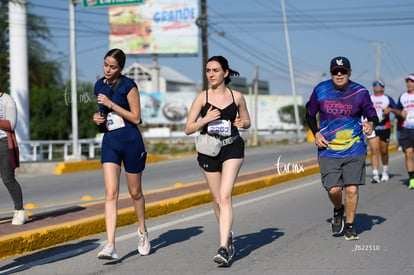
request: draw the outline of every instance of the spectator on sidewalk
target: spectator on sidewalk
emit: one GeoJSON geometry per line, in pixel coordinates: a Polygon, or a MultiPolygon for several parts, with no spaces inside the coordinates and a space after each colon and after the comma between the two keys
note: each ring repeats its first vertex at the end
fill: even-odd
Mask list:
{"type": "Polygon", "coordinates": [[[0,171],[2,180],[9,192],[14,203],[14,213],[12,221],[12,225],[22,225],[29,219],[23,206],[23,196],[21,187],[15,177],[15,168],[19,167],[19,150],[14,131],[17,123],[17,110],[15,101],[11,96],[1,91],[0,92],[0,171]]]}

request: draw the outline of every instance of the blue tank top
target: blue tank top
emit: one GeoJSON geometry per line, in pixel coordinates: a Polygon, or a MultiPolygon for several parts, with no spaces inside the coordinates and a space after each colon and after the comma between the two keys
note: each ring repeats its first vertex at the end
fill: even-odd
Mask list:
{"type": "MultiPolygon", "coordinates": [[[[130,107],[128,101],[127,96],[130,91],[133,87],[137,87],[136,83],[130,78],[122,75],[120,77],[120,82],[116,90],[112,95],[111,99],[114,103],[127,110],[130,111],[130,107]]],[[[95,83],[94,90],[95,97],[100,93],[104,94],[108,97],[112,86],[104,82],[105,78],[103,77],[95,83]]],[[[110,110],[106,107],[100,104],[99,105],[99,111],[107,114],[110,110]]],[[[129,127],[136,128],[136,125],[129,121],[124,118],[125,123],[125,127],[129,127]]]]}

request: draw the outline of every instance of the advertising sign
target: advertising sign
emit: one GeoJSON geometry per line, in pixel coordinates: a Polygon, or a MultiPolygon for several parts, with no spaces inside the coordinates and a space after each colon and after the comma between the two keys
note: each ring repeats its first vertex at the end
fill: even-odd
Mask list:
{"type": "Polygon", "coordinates": [[[199,7],[198,0],[165,0],[161,1],[147,0],[143,4],[126,6],[112,7],[109,8],[109,13],[110,35],[109,40],[110,48],[122,48],[126,54],[198,54],[198,41],[199,29],[195,22],[199,15],[199,7]]]}
{"type": "Polygon", "coordinates": [[[149,124],[185,124],[190,107],[197,94],[196,92],[182,92],[176,93],[172,92],[168,93],[149,93],[140,91],[141,111],[141,116],[144,123],[149,124]]]}
{"type": "MultiPolygon", "coordinates": [[[[182,125],[186,123],[187,116],[193,101],[199,92],[168,92],[150,93],[140,91],[141,111],[142,120],[146,124],[182,125]]],[[[283,106],[292,105],[294,97],[290,96],[264,95],[258,95],[258,129],[271,131],[282,130],[296,130],[296,123],[287,123],[281,116],[279,111],[283,106]]],[[[245,96],[247,107],[250,113],[252,125],[254,125],[254,107],[253,97],[245,96]]],[[[297,104],[302,105],[302,97],[296,96],[297,104]]]]}
{"type": "MultiPolygon", "coordinates": [[[[279,111],[282,107],[294,104],[294,97],[290,96],[272,95],[258,95],[258,130],[268,130],[272,131],[279,130],[296,130],[296,124],[292,123],[288,123],[284,122],[279,111]]],[[[254,100],[253,96],[246,96],[246,103],[250,113],[252,125],[254,125],[254,100]]],[[[296,102],[300,105],[302,105],[302,97],[296,96],[296,102]]]]}
{"type": "Polygon", "coordinates": [[[83,0],[83,7],[87,8],[96,7],[100,8],[101,7],[113,6],[124,5],[138,4],[143,3],[144,0],[83,0]]]}

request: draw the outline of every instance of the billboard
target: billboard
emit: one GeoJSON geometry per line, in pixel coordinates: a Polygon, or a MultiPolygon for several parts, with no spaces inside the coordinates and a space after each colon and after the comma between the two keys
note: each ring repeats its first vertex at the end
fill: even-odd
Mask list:
{"type": "MultiPolygon", "coordinates": [[[[272,131],[281,130],[296,130],[296,123],[289,123],[285,122],[279,111],[281,107],[294,104],[294,97],[287,95],[258,95],[258,107],[257,122],[258,130],[268,130],[272,131]]],[[[247,107],[249,111],[252,125],[254,125],[254,96],[245,95],[247,107]]],[[[303,105],[303,100],[301,96],[297,96],[296,101],[298,105],[303,105]]]]}
{"type": "Polygon", "coordinates": [[[143,4],[136,5],[109,7],[109,19],[110,31],[109,40],[110,48],[120,48],[127,54],[198,54],[199,29],[196,23],[199,13],[199,0],[145,0],[143,4]]]}
{"type": "MultiPolygon", "coordinates": [[[[199,92],[156,92],[150,93],[140,91],[141,115],[144,124],[185,125],[187,116],[193,102],[199,92]]],[[[296,124],[287,122],[279,111],[283,106],[292,105],[294,102],[294,97],[288,95],[284,96],[280,95],[258,95],[258,129],[274,131],[279,130],[296,130],[296,124]]],[[[245,95],[247,107],[249,111],[253,130],[254,120],[254,96],[245,95]]],[[[303,105],[303,100],[301,96],[297,96],[296,100],[299,105],[303,105]]],[[[288,120],[294,119],[290,117],[288,120]]]]}
{"type": "Polygon", "coordinates": [[[197,95],[197,92],[179,92],[161,93],[163,92],[155,93],[149,93],[140,91],[141,113],[142,120],[146,124],[164,124],[168,125],[175,124],[185,124],[186,122],[188,111],[189,111],[193,101],[197,95]]]}

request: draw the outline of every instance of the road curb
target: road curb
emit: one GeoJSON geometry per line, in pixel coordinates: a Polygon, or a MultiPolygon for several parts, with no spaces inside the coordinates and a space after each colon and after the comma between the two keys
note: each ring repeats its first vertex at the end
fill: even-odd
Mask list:
{"type": "MultiPolygon", "coordinates": [[[[58,164],[54,172],[54,174],[58,174],[57,175],[69,173],[79,172],[102,169],[101,168],[102,166],[100,160],[83,160],[79,161],[75,161],[63,162],[58,163],[58,164]]],[[[147,157],[146,163],[150,163],[167,160],[173,158],[169,156],[154,155],[148,154],[147,157]]]]}

